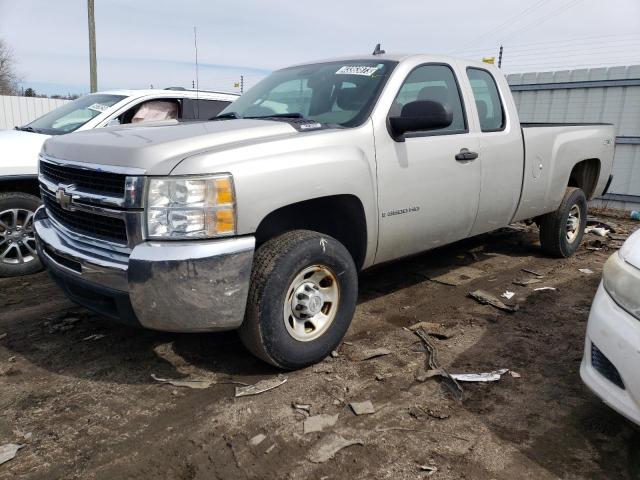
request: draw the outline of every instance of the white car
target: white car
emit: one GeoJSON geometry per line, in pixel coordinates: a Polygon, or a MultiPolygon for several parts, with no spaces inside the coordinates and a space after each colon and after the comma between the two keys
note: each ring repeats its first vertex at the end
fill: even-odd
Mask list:
{"type": "Polygon", "coordinates": [[[187,90],[174,88],[163,90],[114,90],[87,95],[54,110],[24,126],[18,126],[13,130],[0,130],[0,277],[29,274],[39,270],[41,266],[36,253],[32,222],[33,213],[40,204],[38,178],[38,155],[46,139],[52,136],[109,126],[157,120],[207,120],[215,116],[237,98],[236,94],[187,90]]]}
{"type": "Polygon", "coordinates": [[[640,230],[632,234],[620,250],[612,255],[606,263],[603,270],[603,278],[593,302],[588,322],[584,355],[580,372],[584,383],[607,404],[636,424],[640,425],[640,230]]]}

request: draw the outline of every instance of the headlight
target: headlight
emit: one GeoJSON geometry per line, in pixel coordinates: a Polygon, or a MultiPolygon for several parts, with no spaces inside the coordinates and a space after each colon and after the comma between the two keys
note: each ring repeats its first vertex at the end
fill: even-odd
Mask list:
{"type": "Polygon", "coordinates": [[[603,281],[604,287],[609,294],[618,305],[636,318],[640,319],[640,270],[625,262],[618,253],[614,253],[606,263],[603,270],[603,281]]]}
{"type": "Polygon", "coordinates": [[[146,212],[147,238],[154,239],[209,238],[213,237],[233,235],[236,229],[235,196],[232,175],[216,175],[205,177],[175,177],[149,178],[147,193],[146,212]]]}

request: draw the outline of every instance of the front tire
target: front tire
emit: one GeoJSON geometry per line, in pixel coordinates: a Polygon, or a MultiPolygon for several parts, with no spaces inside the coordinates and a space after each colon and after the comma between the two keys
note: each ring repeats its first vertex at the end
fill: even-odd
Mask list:
{"type": "Polygon", "coordinates": [[[266,362],[283,369],[298,369],[319,362],[338,346],[348,329],[355,311],[357,296],[357,271],[352,257],[342,244],[330,236],[307,230],[295,230],[276,237],[263,244],[255,253],[245,319],[240,329],[240,336],[247,349],[266,362]]]}
{"type": "Polygon", "coordinates": [[[580,188],[568,187],[559,208],[554,212],[543,215],[539,220],[541,246],[543,251],[552,256],[560,258],[567,258],[574,254],[581,242],[583,237],[587,219],[587,202],[585,194],[580,188]]]}
{"type": "Polygon", "coordinates": [[[0,278],[24,275],[35,273],[42,269],[42,265],[37,255],[35,243],[35,235],[33,229],[33,215],[41,203],[39,198],[25,193],[17,192],[0,194],[0,278]]]}

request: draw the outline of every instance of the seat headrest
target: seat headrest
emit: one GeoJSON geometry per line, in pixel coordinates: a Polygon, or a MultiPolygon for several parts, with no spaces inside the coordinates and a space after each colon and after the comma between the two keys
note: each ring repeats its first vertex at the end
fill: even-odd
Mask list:
{"type": "Polygon", "coordinates": [[[482,100],[476,100],[476,105],[480,121],[486,120],[488,113],[488,107],[486,101],[482,100]]]}
{"type": "Polygon", "coordinates": [[[444,105],[449,105],[449,89],[445,86],[426,86],[421,89],[418,94],[417,99],[420,100],[430,100],[438,102],[444,105]]]}
{"type": "Polygon", "coordinates": [[[341,88],[337,95],[336,102],[340,109],[349,111],[360,109],[367,99],[367,92],[365,88],[361,87],[351,87],[349,88],[341,88]]]}

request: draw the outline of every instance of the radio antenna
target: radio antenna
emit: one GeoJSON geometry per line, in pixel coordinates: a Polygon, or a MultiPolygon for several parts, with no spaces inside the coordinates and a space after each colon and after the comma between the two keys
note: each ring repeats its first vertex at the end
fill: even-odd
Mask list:
{"type": "Polygon", "coordinates": [[[385,54],[385,51],[381,49],[381,45],[379,42],[375,47],[373,52],[372,55],[378,55],[385,54]]]}

